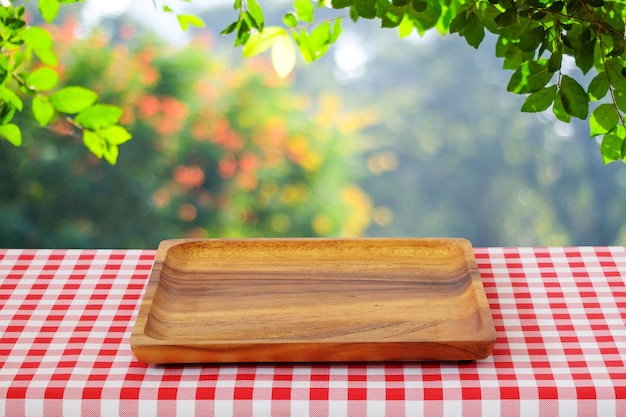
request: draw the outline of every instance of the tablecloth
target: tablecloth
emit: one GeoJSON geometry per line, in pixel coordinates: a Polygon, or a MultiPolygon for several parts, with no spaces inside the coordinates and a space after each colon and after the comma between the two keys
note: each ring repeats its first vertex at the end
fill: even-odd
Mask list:
{"type": "Polygon", "coordinates": [[[92,416],[169,415],[192,416],[439,416],[626,416],[626,247],[539,247],[501,248],[473,248],[498,333],[493,355],[485,360],[467,363],[375,363],[232,365],[159,366],[140,364],[131,353],[129,338],[156,251],[150,250],[36,250],[0,249],[0,415],[12,416],[85,415],[92,416]]]}

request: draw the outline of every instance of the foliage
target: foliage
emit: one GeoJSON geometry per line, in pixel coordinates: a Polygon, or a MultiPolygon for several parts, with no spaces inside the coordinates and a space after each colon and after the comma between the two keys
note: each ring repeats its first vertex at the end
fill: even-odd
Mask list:
{"type": "MultiPolygon", "coordinates": [[[[243,56],[250,57],[271,48],[273,66],[280,77],[288,76],[296,62],[296,48],[307,63],[319,59],[342,34],[342,16],[335,16],[319,21],[315,20],[316,9],[323,6],[348,10],[351,20],[378,19],[383,28],[398,28],[401,38],[415,31],[421,34],[433,29],[443,33],[458,33],[474,48],[479,48],[487,31],[499,35],[495,55],[502,58],[504,68],[513,71],[507,90],[527,96],[522,112],[541,112],[550,109],[561,121],[570,122],[572,117],[589,121],[590,135],[603,137],[600,149],[605,163],[626,159],[626,48],[625,31],[626,9],[623,0],[293,0],[293,10],[284,14],[282,26],[266,26],[264,11],[257,0],[233,0],[238,17],[221,32],[235,35],[235,46],[243,46],[243,56]],[[564,57],[571,57],[584,75],[594,70],[586,88],[564,69],[564,57]]],[[[97,156],[115,164],[119,146],[131,137],[118,123],[120,115],[119,108],[95,104],[96,97],[91,91],[75,86],[48,96],[43,94],[56,86],[58,76],[52,68],[57,62],[51,50],[51,38],[44,28],[27,25],[24,6],[15,7],[11,4],[0,9],[0,23],[2,31],[0,69],[0,135],[18,147],[21,142],[21,130],[12,120],[16,110],[21,110],[23,105],[18,90],[34,96],[33,115],[40,124],[47,125],[57,112],[68,115],[71,122],[82,131],[84,144],[97,156]],[[25,73],[20,71],[23,64],[31,61],[33,53],[44,66],[25,73]]],[[[74,3],[81,0],[39,0],[38,9],[47,22],[53,21],[62,3],[74,3]]],[[[194,15],[176,14],[183,31],[192,26],[203,27],[203,21],[194,15]]],[[[173,14],[170,5],[159,5],[153,0],[156,8],[173,14]]]]}
{"type": "MultiPolygon", "coordinates": [[[[337,97],[326,94],[311,98],[293,93],[288,82],[278,79],[264,59],[249,59],[240,66],[232,64],[231,58],[212,47],[210,41],[200,39],[183,49],[172,49],[157,40],[122,38],[114,45],[101,33],[82,41],[67,35],[73,33],[71,25],[49,29],[55,40],[55,53],[65,65],[58,68],[61,90],[68,85],[81,85],[123,110],[120,120],[132,135],[114,168],[67,141],[83,139],[75,133],[73,123],[59,117],[43,128],[26,122],[33,116],[28,105],[15,121],[23,126],[23,150],[0,141],[0,231],[3,245],[18,247],[155,247],[161,239],[185,237],[360,235],[369,222],[368,197],[350,179],[348,148],[359,126],[357,114],[344,111],[337,97]]],[[[117,29],[121,37],[133,31],[130,25],[117,29]]]]}
{"type": "MultiPolygon", "coordinates": [[[[53,40],[48,29],[40,25],[28,25],[29,17],[25,6],[15,6],[11,3],[0,7],[0,90],[0,135],[15,146],[22,146],[22,128],[13,122],[15,111],[23,111],[23,100],[21,96],[25,94],[32,97],[31,108],[34,120],[43,127],[48,126],[55,118],[62,117],[81,133],[84,145],[98,158],[103,158],[111,164],[115,164],[119,154],[119,146],[130,140],[131,136],[127,129],[118,123],[123,113],[120,107],[97,103],[98,96],[94,91],[79,85],[69,85],[59,88],[59,74],[56,68],[59,61],[53,50],[53,40]]],[[[50,23],[54,21],[59,13],[61,5],[80,2],[84,0],[38,0],[37,5],[38,11],[45,22],[50,23]]],[[[190,26],[203,27],[202,20],[192,14],[175,14],[182,29],[187,30],[190,26]]],[[[169,6],[163,4],[162,11],[169,13],[175,13],[169,6]]]]}
{"type": "MultiPolygon", "coordinates": [[[[49,125],[59,115],[82,132],[83,142],[88,149],[99,158],[104,158],[113,165],[116,161],[119,153],[118,146],[129,140],[131,136],[127,130],[118,124],[123,111],[119,107],[97,103],[98,95],[93,91],[80,85],[69,85],[59,88],[59,75],[56,69],[59,60],[53,50],[53,40],[48,30],[40,26],[26,25],[26,7],[2,6],[0,10],[0,48],[2,52],[0,59],[0,135],[17,147],[22,144],[22,129],[12,121],[17,111],[22,111],[24,104],[18,92],[32,97],[31,108],[33,117],[38,124],[44,127],[49,125]],[[38,65],[33,61],[37,57],[38,65]]],[[[69,3],[77,1],[46,0],[38,2],[39,9],[45,21],[50,22],[56,17],[61,3],[69,3]]]]}
{"type": "MultiPolygon", "coordinates": [[[[604,136],[600,149],[605,163],[617,160],[626,160],[626,49],[625,32],[626,8],[622,0],[345,0],[332,0],[328,2],[317,2],[318,6],[330,4],[334,9],[347,9],[351,19],[378,19],[383,28],[398,28],[401,37],[416,31],[422,34],[431,29],[461,35],[474,49],[479,47],[487,31],[499,35],[495,54],[503,59],[503,68],[514,71],[507,88],[510,92],[528,95],[521,109],[525,112],[541,112],[550,109],[558,119],[569,123],[572,117],[589,121],[591,136],[604,136]],[[585,88],[564,70],[563,61],[564,56],[573,57],[576,66],[585,74],[594,69],[595,75],[585,88]],[[600,102],[591,112],[589,107],[592,102],[600,102]]],[[[244,56],[250,56],[271,48],[273,61],[277,72],[283,76],[291,70],[295,61],[291,37],[307,63],[319,58],[341,34],[341,17],[320,23],[307,31],[314,19],[314,8],[308,0],[293,0],[294,11],[284,15],[284,27],[266,26],[262,11],[255,0],[235,0],[234,6],[239,12],[237,20],[226,28],[223,33],[236,33],[235,45],[243,45],[244,56]]]]}

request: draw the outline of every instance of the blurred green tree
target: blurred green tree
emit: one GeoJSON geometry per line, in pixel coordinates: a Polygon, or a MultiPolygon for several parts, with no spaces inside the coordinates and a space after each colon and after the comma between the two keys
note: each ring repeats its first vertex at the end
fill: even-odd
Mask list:
{"type": "MultiPolygon", "coordinates": [[[[623,245],[626,240],[624,197],[626,193],[626,173],[621,165],[604,166],[599,158],[588,158],[599,143],[587,137],[585,122],[578,120],[566,125],[548,112],[540,114],[519,113],[518,109],[525,98],[506,93],[507,75],[498,72],[501,62],[486,51],[475,52],[465,46],[462,39],[435,35],[426,39],[414,37],[398,41],[393,33],[380,34],[372,21],[371,25],[355,25],[345,29],[352,41],[348,46],[340,45],[338,55],[347,47],[367,46],[367,56],[353,78],[347,77],[335,87],[347,107],[370,102],[379,121],[361,132],[374,146],[360,154],[371,175],[363,176],[359,184],[373,199],[372,222],[366,233],[371,236],[461,236],[470,239],[476,246],[603,245],[623,245]]],[[[312,91],[338,69],[335,63],[325,60],[301,77],[300,89],[312,91]]],[[[493,45],[497,40],[491,35],[484,43],[493,45]]]]}
{"type": "Polygon", "coordinates": [[[66,146],[82,140],[79,128],[64,118],[55,119],[45,128],[28,123],[30,106],[14,117],[23,128],[23,150],[0,141],[0,233],[3,247],[155,247],[162,238],[192,237],[360,235],[369,223],[369,197],[353,182],[355,170],[350,170],[350,144],[363,124],[357,110],[345,111],[336,95],[320,93],[317,98],[293,93],[289,81],[279,79],[264,59],[246,60],[242,66],[234,66],[230,57],[212,47],[211,37],[199,38],[185,48],[172,48],[153,38],[132,36],[132,25],[123,25],[117,32],[121,38],[114,46],[101,32],[83,40],[76,39],[72,21],[52,31],[59,62],[60,85],[82,85],[97,93],[103,100],[125,110],[120,120],[133,136],[113,168],[79,146],[66,146]]]}

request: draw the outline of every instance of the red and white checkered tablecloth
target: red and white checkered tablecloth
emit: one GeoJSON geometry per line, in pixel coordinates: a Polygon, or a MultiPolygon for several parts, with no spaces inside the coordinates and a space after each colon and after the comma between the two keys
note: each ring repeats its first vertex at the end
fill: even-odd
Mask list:
{"type": "Polygon", "coordinates": [[[441,416],[626,416],[626,247],[474,248],[499,337],[491,358],[473,363],[411,363],[191,366],[149,366],[136,362],[130,349],[129,338],[156,251],[127,250],[0,250],[0,415],[23,416],[83,415],[88,416],[172,415],[231,416],[441,416]]]}

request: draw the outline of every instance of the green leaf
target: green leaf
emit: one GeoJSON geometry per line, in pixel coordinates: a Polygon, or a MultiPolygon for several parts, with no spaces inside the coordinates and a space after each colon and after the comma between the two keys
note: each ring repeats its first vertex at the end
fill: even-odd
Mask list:
{"type": "Polygon", "coordinates": [[[582,5],[580,0],[568,0],[566,7],[567,11],[570,15],[574,15],[576,13],[581,9],[582,5]]]}
{"type": "Polygon", "coordinates": [[[507,90],[518,94],[525,94],[534,92],[542,88],[552,79],[553,75],[548,69],[548,66],[534,61],[527,61],[522,64],[514,73],[511,78],[507,87],[507,90]]]}
{"type": "Polygon", "coordinates": [[[528,60],[533,58],[532,53],[522,51],[516,44],[500,36],[496,48],[496,56],[504,58],[503,69],[506,69],[516,71],[528,60]]]}
{"type": "Polygon", "coordinates": [[[56,17],[58,13],[60,8],[60,4],[59,0],[38,0],[38,8],[43,18],[46,22],[51,23],[56,17]]]}
{"type": "Polygon", "coordinates": [[[522,112],[540,112],[545,110],[549,108],[553,103],[556,96],[557,90],[557,85],[553,85],[548,87],[545,87],[529,95],[525,101],[521,109],[522,112]]]}
{"type": "Polygon", "coordinates": [[[52,50],[53,41],[51,36],[48,31],[40,27],[32,26],[25,29],[21,32],[21,36],[24,41],[41,61],[45,64],[51,66],[57,66],[57,60],[56,56],[52,50]]]}
{"type": "Polygon", "coordinates": [[[332,8],[336,9],[340,9],[349,7],[353,5],[354,4],[354,0],[331,0],[331,4],[332,8]]]}
{"type": "Polygon", "coordinates": [[[247,0],[247,4],[248,12],[256,24],[256,28],[260,31],[264,31],[264,16],[263,11],[259,4],[256,0],[247,0]]]}
{"type": "Polygon", "coordinates": [[[349,15],[351,20],[355,23],[359,20],[360,17],[356,8],[353,4],[349,9],[349,15]]]}
{"type": "Polygon", "coordinates": [[[8,88],[4,87],[0,87],[0,100],[10,103],[13,107],[20,111],[23,109],[23,103],[20,97],[12,90],[8,88]]]}
{"type": "Polygon", "coordinates": [[[462,10],[451,20],[449,27],[449,31],[451,34],[456,33],[462,33],[465,28],[468,15],[467,10],[462,10]]]}
{"type": "Polygon", "coordinates": [[[359,16],[368,19],[372,19],[376,17],[376,13],[375,0],[354,0],[354,6],[359,16]]]}
{"type": "Polygon", "coordinates": [[[592,137],[605,134],[609,132],[615,128],[619,122],[620,118],[619,114],[613,104],[601,104],[593,111],[589,120],[590,132],[590,136],[592,137]]]}
{"type": "Polygon", "coordinates": [[[309,34],[308,34],[303,30],[298,34],[293,35],[298,45],[301,54],[307,64],[322,57],[328,49],[333,36],[331,36],[330,22],[324,22],[316,28],[309,34]]]}
{"type": "Polygon", "coordinates": [[[607,61],[605,65],[606,69],[609,79],[610,84],[616,89],[621,90],[626,90],[626,77],[623,72],[625,67],[621,60],[615,58],[607,61]]]}
{"type": "MultiPolygon", "coordinates": [[[[24,19],[20,17],[14,16],[3,16],[2,18],[3,24],[3,28],[7,29],[12,32],[17,31],[25,27],[26,23],[24,19]]],[[[9,10],[9,12],[14,9],[12,6],[9,10]]],[[[3,5],[3,7],[8,7],[6,6],[3,5]]],[[[19,8],[18,10],[22,9],[23,8],[19,8]]]]}
{"type": "Polygon", "coordinates": [[[402,21],[404,17],[404,6],[400,7],[394,6],[390,6],[385,8],[382,14],[381,21],[381,27],[386,28],[394,28],[399,26],[402,21]]]}
{"type": "Polygon", "coordinates": [[[422,0],[412,0],[412,6],[413,10],[419,13],[422,13],[426,11],[428,7],[428,3],[426,1],[422,0]]]}
{"type": "Polygon", "coordinates": [[[603,158],[604,165],[614,161],[622,159],[622,148],[624,140],[618,136],[614,134],[608,134],[604,136],[600,146],[600,151],[603,158]]]}
{"type": "Polygon", "coordinates": [[[603,0],[585,0],[584,2],[588,5],[594,7],[601,7],[605,5],[605,1],[603,0]]]}
{"type": "Polygon", "coordinates": [[[240,22],[239,21],[235,21],[230,24],[224,29],[219,33],[222,35],[224,35],[229,34],[235,31],[240,24],[240,22]]]}
{"type": "Polygon", "coordinates": [[[56,71],[48,67],[43,67],[34,71],[26,78],[26,82],[27,86],[31,89],[41,91],[49,90],[56,86],[58,82],[59,77],[56,71]]]}
{"type": "Polygon", "coordinates": [[[559,94],[563,103],[563,107],[566,112],[572,116],[582,119],[586,119],[588,114],[589,99],[583,87],[573,78],[567,75],[563,75],[560,84],[559,94]]]}
{"type": "Polygon", "coordinates": [[[47,126],[52,119],[54,115],[54,108],[47,99],[43,98],[39,96],[35,96],[32,102],[32,109],[35,120],[43,127],[47,126]]]}
{"type": "Polygon", "coordinates": [[[93,154],[97,157],[101,159],[104,154],[105,144],[105,139],[95,132],[85,129],[83,132],[83,143],[90,151],[93,154]]]}
{"type": "MultiPolygon", "coordinates": [[[[15,69],[19,67],[24,62],[25,54],[21,52],[23,51],[17,50],[15,50],[13,56],[13,68],[15,69]]],[[[0,71],[4,71],[8,69],[9,62],[4,62],[0,64],[0,71]]]]}
{"type": "Polygon", "coordinates": [[[243,12],[241,17],[236,23],[236,39],[234,45],[235,47],[246,44],[250,36],[251,30],[250,26],[246,20],[247,12],[243,12]]]}
{"type": "Polygon", "coordinates": [[[309,35],[308,42],[308,46],[314,60],[321,58],[325,54],[329,47],[331,37],[330,22],[324,22],[312,31],[309,35]]]}
{"type": "Polygon", "coordinates": [[[205,27],[204,21],[199,17],[194,15],[186,14],[180,14],[176,15],[177,19],[182,30],[184,31],[188,30],[189,26],[193,26],[201,28],[205,27]]]}
{"type": "Polygon", "coordinates": [[[115,125],[119,120],[124,110],[116,106],[105,104],[96,104],[86,109],[77,115],[74,121],[86,129],[98,130],[115,125]]]}
{"type": "Polygon", "coordinates": [[[0,84],[1,86],[5,86],[10,78],[11,76],[11,70],[9,67],[8,59],[0,54],[0,84]]]}
{"type": "Polygon", "coordinates": [[[477,49],[483,40],[485,35],[484,31],[484,27],[479,17],[476,13],[468,13],[467,19],[465,23],[464,34],[466,40],[469,45],[477,49]]]}
{"type": "Polygon", "coordinates": [[[0,105],[0,125],[4,125],[9,123],[13,119],[16,109],[11,103],[7,102],[1,102],[0,105]]]}
{"type": "Polygon", "coordinates": [[[293,33],[293,36],[299,49],[301,55],[307,64],[310,64],[314,59],[308,47],[309,37],[305,30],[302,30],[298,33],[293,33]]]}
{"type": "Polygon", "coordinates": [[[296,52],[294,44],[288,34],[285,32],[279,36],[272,47],[271,56],[273,66],[280,79],[281,78],[285,78],[294,68],[296,61],[296,52]]]}
{"type": "Polygon", "coordinates": [[[596,75],[592,80],[589,85],[588,90],[588,96],[591,101],[596,101],[601,99],[607,95],[609,88],[609,83],[607,79],[606,73],[602,72],[596,75]]]}
{"type": "Polygon", "coordinates": [[[43,64],[48,65],[53,67],[57,66],[58,62],[57,58],[53,51],[49,49],[34,49],[35,54],[43,64]]]}
{"type": "Polygon", "coordinates": [[[332,31],[329,39],[329,43],[333,43],[337,41],[339,38],[342,32],[342,24],[341,19],[336,19],[333,25],[332,31]]]}
{"type": "Polygon", "coordinates": [[[546,30],[541,26],[537,27],[527,31],[520,36],[519,47],[524,51],[532,51],[536,50],[539,45],[543,42],[546,36],[546,30]]]}
{"type": "Polygon", "coordinates": [[[574,52],[575,62],[579,69],[585,74],[593,67],[595,60],[594,56],[594,52],[596,44],[595,40],[589,41],[582,42],[582,47],[574,52]]]}
{"type": "Polygon", "coordinates": [[[279,37],[286,33],[284,29],[279,27],[267,27],[261,32],[253,32],[243,48],[243,57],[249,57],[257,55],[272,47],[279,37]]]}
{"type": "Polygon", "coordinates": [[[548,64],[548,70],[553,73],[561,69],[562,63],[562,53],[558,52],[555,52],[551,54],[548,64]]]}
{"type": "Polygon", "coordinates": [[[421,12],[416,11],[414,7],[407,7],[406,10],[412,20],[415,27],[420,35],[422,35],[429,29],[437,26],[437,29],[442,33],[448,32],[448,26],[443,24],[443,20],[439,20],[442,15],[442,6],[439,0],[426,0],[427,8],[421,12]]]}
{"type": "Polygon", "coordinates": [[[49,32],[42,28],[37,26],[32,26],[25,29],[21,32],[21,36],[25,43],[32,47],[34,49],[51,49],[53,45],[53,41],[52,37],[49,32]]]}
{"type": "Polygon", "coordinates": [[[80,113],[94,104],[98,97],[97,93],[84,87],[76,86],[69,86],[71,87],[66,87],[56,92],[50,96],[50,102],[60,113],[73,114],[80,113]]]}
{"type": "Polygon", "coordinates": [[[399,32],[399,37],[402,39],[408,36],[412,33],[415,28],[413,24],[411,19],[408,14],[406,14],[403,19],[398,28],[399,32]]]}
{"type": "Polygon", "coordinates": [[[557,1],[551,5],[548,9],[550,12],[557,13],[561,13],[564,7],[565,7],[565,3],[562,1],[557,1]]]}
{"type": "Polygon", "coordinates": [[[123,127],[118,125],[114,125],[103,129],[98,130],[98,134],[106,140],[106,142],[112,145],[119,145],[124,143],[131,139],[132,135],[123,127]]]}
{"type": "Polygon", "coordinates": [[[306,22],[313,22],[314,18],[314,6],[311,0],[294,0],[294,6],[297,16],[301,21],[306,22]]]}
{"type": "Polygon", "coordinates": [[[110,165],[115,165],[117,161],[117,159],[119,155],[119,150],[118,146],[109,144],[105,144],[104,153],[104,157],[110,165]]]}
{"type": "Polygon", "coordinates": [[[286,26],[291,27],[296,27],[298,23],[297,20],[296,16],[292,13],[288,13],[283,16],[283,22],[286,26]]]}
{"type": "Polygon", "coordinates": [[[514,7],[510,7],[502,13],[494,18],[495,23],[497,24],[499,28],[503,28],[508,27],[512,25],[517,22],[517,11],[514,7]]]}
{"type": "Polygon", "coordinates": [[[553,113],[557,119],[566,123],[568,123],[571,121],[571,117],[569,113],[564,109],[564,107],[561,96],[560,94],[557,94],[554,101],[553,108],[553,113]]]}
{"type": "Polygon", "coordinates": [[[615,101],[616,104],[621,111],[626,112],[626,91],[622,91],[616,90],[613,94],[615,101]]]}
{"type": "Polygon", "coordinates": [[[495,22],[495,17],[498,13],[498,9],[489,2],[481,4],[481,5],[477,11],[480,15],[482,21],[487,31],[494,33],[499,33],[498,26],[495,22]]]}
{"type": "Polygon", "coordinates": [[[4,137],[7,140],[12,144],[17,147],[21,146],[22,142],[22,136],[20,128],[14,124],[6,124],[4,125],[0,125],[0,136],[4,137]]]}

